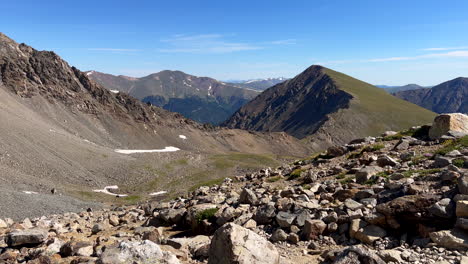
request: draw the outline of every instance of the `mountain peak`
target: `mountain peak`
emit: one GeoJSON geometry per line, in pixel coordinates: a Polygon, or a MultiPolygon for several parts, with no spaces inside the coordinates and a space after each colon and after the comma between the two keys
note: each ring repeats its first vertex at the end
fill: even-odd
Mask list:
{"type": "Polygon", "coordinates": [[[304,138],[312,136],[316,143],[324,146],[331,143],[343,143],[355,138],[367,135],[375,135],[386,130],[396,130],[432,121],[434,114],[431,112],[398,99],[376,87],[346,75],[318,65],[312,65],[292,79],[274,86],[265,91],[236,112],[224,125],[230,128],[237,128],[258,131],[284,131],[298,138],[304,138]]]}

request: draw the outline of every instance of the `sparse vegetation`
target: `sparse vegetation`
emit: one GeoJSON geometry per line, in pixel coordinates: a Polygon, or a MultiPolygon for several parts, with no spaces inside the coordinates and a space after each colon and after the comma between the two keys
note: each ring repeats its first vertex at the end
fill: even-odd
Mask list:
{"type": "Polygon", "coordinates": [[[356,176],[351,176],[347,177],[339,181],[340,183],[344,185],[349,183],[353,182],[353,181],[355,177],[356,176]]]}
{"type": "Polygon", "coordinates": [[[405,178],[409,178],[413,176],[414,174],[418,174],[418,176],[426,176],[432,174],[437,173],[441,171],[441,169],[426,169],[422,170],[409,170],[402,173],[405,178]]]}
{"type": "Polygon", "coordinates": [[[336,179],[341,180],[339,179],[344,179],[346,177],[346,173],[344,172],[341,173],[335,176],[336,179]]]}
{"type": "Polygon", "coordinates": [[[214,179],[197,184],[193,186],[189,189],[190,192],[194,191],[200,187],[203,186],[208,186],[210,187],[215,185],[219,185],[223,182],[225,178],[217,178],[219,179],[214,179]]]}
{"type": "Polygon", "coordinates": [[[300,177],[302,172],[304,172],[304,170],[302,169],[296,169],[294,170],[289,174],[289,178],[287,179],[291,180],[296,179],[300,177]]]}
{"type": "Polygon", "coordinates": [[[196,218],[195,216],[197,222],[200,223],[204,220],[213,221],[215,213],[218,211],[218,208],[210,208],[212,209],[207,209],[202,211],[198,213],[197,212],[196,218]]]}
{"type": "Polygon", "coordinates": [[[457,167],[462,168],[464,167],[464,160],[462,159],[454,159],[452,162],[453,165],[457,167]]]}
{"type": "Polygon", "coordinates": [[[266,181],[271,183],[279,181],[281,178],[280,176],[277,176],[268,178],[267,179],[266,181]]]}
{"type": "Polygon", "coordinates": [[[363,153],[361,149],[360,151],[356,151],[352,152],[351,153],[347,155],[347,159],[356,159],[362,156],[362,152],[363,153]]]}
{"type": "Polygon", "coordinates": [[[448,140],[443,143],[443,147],[437,150],[434,154],[445,155],[450,152],[454,150],[459,150],[463,148],[468,147],[468,136],[465,136],[456,140],[448,140]]]}
{"type": "Polygon", "coordinates": [[[382,171],[384,172],[380,172],[375,175],[375,176],[383,178],[388,179],[388,177],[389,177],[391,173],[388,171],[382,171]]]}
{"type": "Polygon", "coordinates": [[[384,144],[375,144],[373,145],[367,146],[360,149],[361,150],[354,151],[349,154],[348,153],[347,159],[354,159],[359,158],[366,152],[371,152],[378,151],[386,147],[385,146],[384,144]]]}
{"type": "Polygon", "coordinates": [[[141,197],[137,195],[129,195],[131,196],[124,197],[124,200],[129,203],[136,203],[141,200],[141,197]]]}
{"type": "Polygon", "coordinates": [[[427,159],[427,158],[421,155],[417,156],[416,156],[411,159],[411,162],[409,162],[410,167],[412,165],[417,165],[421,163],[422,162],[427,159]]]}

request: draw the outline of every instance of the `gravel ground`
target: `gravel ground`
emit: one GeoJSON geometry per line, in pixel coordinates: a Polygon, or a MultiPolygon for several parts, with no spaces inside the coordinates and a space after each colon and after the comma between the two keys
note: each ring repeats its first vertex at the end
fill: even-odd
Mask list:
{"type": "Polygon", "coordinates": [[[11,188],[2,186],[0,188],[0,218],[4,218],[8,217],[17,220],[21,220],[27,217],[32,218],[46,215],[63,213],[68,212],[77,212],[85,210],[88,208],[98,208],[103,206],[99,203],[84,202],[68,196],[47,194],[40,193],[36,194],[27,194],[20,191],[11,190],[11,188]]]}

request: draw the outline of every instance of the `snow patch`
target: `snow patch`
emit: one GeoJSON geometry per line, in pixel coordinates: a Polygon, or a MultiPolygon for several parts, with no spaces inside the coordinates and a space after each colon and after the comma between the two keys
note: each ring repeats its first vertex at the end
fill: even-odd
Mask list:
{"type": "Polygon", "coordinates": [[[160,192],[155,192],[148,194],[151,196],[155,196],[162,195],[167,193],[167,191],[158,191],[160,192]]]}
{"type": "Polygon", "coordinates": [[[117,94],[120,92],[117,90],[110,90],[111,93],[117,94]]]}
{"type": "Polygon", "coordinates": [[[188,138],[184,135],[179,135],[179,138],[184,139],[184,140],[188,138]]]}
{"type": "Polygon", "coordinates": [[[31,191],[23,191],[23,193],[28,194],[39,194],[37,192],[31,191]]]}
{"type": "Polygon", "coordinates": [[[144,153],[164,152],[173,152],[181,150],[177,147],[169,146],[162,149],[143,150],[131,150],[117,149],[113,150],[118,153],[125,154],[144,153]]]}
{"type": "Polygon", "coordinates": [[[86,75],[89,76],[95,72],[93,71],[89,71],[91,72],[87,72],[86,75]]]}
{"type": "Polygon", "coordinates": [[[118,186],[116,185],[112,185],[114,186],[107,186],[100,190],[93,190],[93,192],[97,192],[106,194],[120,197],[125,197],[129,195],[125,194],[116,194],[109,191],[110,190],[114,190],[118,189],[118,186]]]}
{"type": "Polygon", "coordinates": [[[86,139],[83,139],[83,141],[93,145],[97,145],[95,143],[90,141],[86,139]]]}

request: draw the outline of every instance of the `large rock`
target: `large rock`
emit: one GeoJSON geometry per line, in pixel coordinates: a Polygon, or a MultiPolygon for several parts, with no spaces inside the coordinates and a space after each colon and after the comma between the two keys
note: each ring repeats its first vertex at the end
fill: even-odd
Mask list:
{"type": "Polygon", "coordinates": [[[386,231],[382,228],[378,226],[372,225],[368,225],[363,228],[359,229],[354,235],[355,238],[363,242],[368,244],[372,244],[375,241],[386,236],[386,231]]]}
{"type": "Polygon", "coordinates": [[[453,229],[451,230],[446,230],[435,232],[430,233],[429,235],[432,241],[438,245],[444,247],[452,249],[468,249],[468,237],[467,233],[459,229],[453,229]]]}
{"type": "MultiPolygon", "coordinates": [[[[377,212],[378,212],[386,216],[387,220],[392,219],[396,220],[402,227],[409,228],[414,228],[420,223],[439,224],[443,225],[447,223],[446,219],[435,217],[429,212],[429,209],[440,200],[440,196],[428,194],[423,194],[419,195],[408,195],[400,197],[386,203],[383,203],[376,206],[377,212]]],[[[398,225],[392,225],[395,227],[398,225]]]]}
{"type": "Polygon", "coordinates": [[[280,227],[287,228],[291,226],[296,217],[296,215],[288,212],[279,212],[276,216],[276,221],[280,227]]]}
{"type": "Polygon", "coordinates": [[[28,245],[34,245],[39,244],[43,242],[47,239],[48,235],[48,234],[47,230],[39,229],[31,229],[27,230],[18,230],[8,233],[5,240],[9,247],[28,245]]]}
{"type": "Polygon", "coordinates": [[[181,264],[177,258],[174,254],[167,252],[163,252],[159,246],[151,241],[146,240],[141,242],[133,242],[127,241],[121,242],[116,246],[106,247],[100,258],[97,263],[102,264],[125,264],[129,263],[140,264],[181,264]]]}
{"type": "Polygon", "coordinates": [[[456,204],[456,216],[459,217],[468,217],[468,200],[458,200],[456,204]]]}
{"type": "Polygon", "coordinates": [[[275,208],[273,205],[268,204],[266,205],[260,206],[257,210],[257,211],[254,218],[255,221],[260,224],[266,224],[270,222],[271,222],[272,218],[274,218],[276,209],[275,208]]]}
{"type": "Polygon", "coordinates": [[[244,188],[241,193],[239,198],[239,202],[243,204],[250,204],[252,205],[257,204],[258,199],[256,195],[252,190],[245,188],[244,188]]]}
{"type": "Polygon", "coordinates": [[[83,241],[70,241],[62,246],[60,249],[60,253],[62,257],[77,256],[91,256],[93,253],[93,244],[83,241]]]}
{"type": "Polygon", "coordinates": [[[458,178],[457,182],[458,186],[459,193],[461,194],[468,195],[468,174],[466,174],[458,178]]]}
{"type": "Polygon", "coordinates": [[[305,240],[314,240],[318,238],[325,230],[327,226],[322,220],[306,220],[304,226],[303,232],[302,234],[305,240]]]}
{"type": "Polygon", "coordinates": [[[380,167],[376,166],[367,166],[359,171],[355,174],[357,183],[363,183],[369,180],[371,179],[369,178],[384,170],[380,167]]]}
{"type": "Polygon", "coordinates": [[[393,166],[399,165],[399,164],[396,160],[385,154],[380,156],[379,156],[377,160],[377,164],[381,167],[390,166],[394,167],[393,166]]]}
{"type": "Polygon", "coordinates": [[[451,114],[443,114],[439,115],[435,118],[432,126],[429,132],[429,137],[432,139],[437,139],[446,134],[450,131],[458,132],[459,133],[468,134],[468,116],[464,114],[458,113],[453,113],[451,114]]]}
{"type": "Polygon", "coordinates": [[[228,223],[217,230],[214,235],[211,243],[208,264],[280,264],[280,256],[274,245],[254,232],[232,223],[228,223]]]}
{"type": "Polygon", "coordinates": [[[361,245],[347,247],[337,252],[336,256],[333,263],[338,264],[364,263],[369,264],[383,264],[387,263],[375,253],[376,251],[371,250],[361,245]]]}

